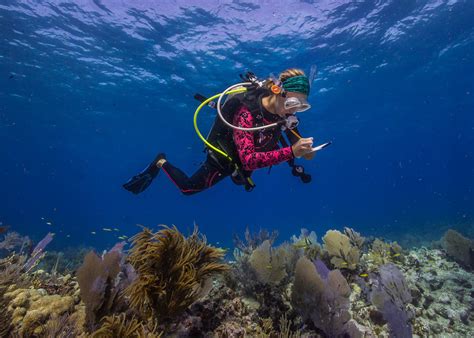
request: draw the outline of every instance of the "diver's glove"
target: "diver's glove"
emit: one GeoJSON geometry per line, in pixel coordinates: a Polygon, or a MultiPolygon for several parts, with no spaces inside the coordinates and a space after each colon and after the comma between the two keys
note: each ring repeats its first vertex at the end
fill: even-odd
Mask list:
{"type": "Polygon", "coordinates": [[[160,168],[156,165],[159,160],[166,158],[165,154],[161,153],[157,155],[154,161],[149,164],[143,171],[129,179],[129,181],[122,185],[127,190],[135,194],[138,194],[144,191],[150,185],[154,178],[159,174],[160,168]]]}

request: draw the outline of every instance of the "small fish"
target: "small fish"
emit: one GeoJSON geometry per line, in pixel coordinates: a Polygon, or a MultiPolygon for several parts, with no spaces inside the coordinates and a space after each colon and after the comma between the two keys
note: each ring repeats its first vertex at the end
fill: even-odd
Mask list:
{"type": "Polygon", "coordinates": [[[346,266],[348,266],[348,263],[346,262],[342,262],[341,265],[346,266]]]}
{"type": "Polygon", "coordinates": [[[52,222],[48,222],[50,221],[46,222],[47,225],[52,225],[52,222]]]}
{"type": "Polygon", "coordinates": [[[118,238],[122,240],[125,240],[129,237],[125,236],[119,236],[118,238]]]}
{"type": "Polygon", "coordinates": [[[44,220],[46,218],[42,217],[41,216],[41,220],[44,220]]]}
{"type": "Polygon", "coordinates": [[[113,230],[119,232],[117,231],[121,231],[117,228],[114,228],[113,230]]]}
{"type": "Polygon", "coordinates": [[[68,235],[66,235],[67,238],[71,238],[70,237],[69,233],[68,235]]]}
{"type": "Polygon", "coordinates": [[[359,274],[359,276],[365,278],[369,276],[368,273],[363,273],[359,274]]]}
{"type": "Polygon", "coordinates": [[[305,249],[311,246],[312,244],[311,240],[309,240],[306,236],[305,238],[297,242],[293,243],[293,246],[298,249],[305,249]]]}
{"type": "Polygon", "coordinates": [[[92,231],[91,234],[95,235],[97,233],[94,231],[92,231]]]}
{"type": "Polygon", "coordinates": [[[107,228],[102,228],[103,231],[111,232],[112,230],[113,229],[107,228]]]}
{"type": "Polygon", "coordinates": [[[398,257],[402,255],[399,253],[395,253],[397,254],[392,255],[392,257],[398,257]]]}
{"type": "Polygon", "coordinates": [[[270,270],[271,268],[272,270],[272,266],[271,265],[267,265],[266,268],[270,270]]]}

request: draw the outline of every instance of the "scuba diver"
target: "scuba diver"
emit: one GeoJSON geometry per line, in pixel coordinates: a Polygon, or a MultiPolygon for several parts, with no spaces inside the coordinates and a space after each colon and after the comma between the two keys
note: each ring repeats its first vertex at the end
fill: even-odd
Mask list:
{"type": "Polygon", "coordinates": [[[304,183],[311,182],[311,176],[305,172],[303,167],[294,163],[295,158],[313,159],[316,152],[330,144],[329,142],[317,147],[313,147],[313,138],[302,138],[297,130],[298,120],[294,113],[306,111],[311,107],[307,100],[310,89],[310,81],[302,70],[291,68],[282,72],[277,79],[273,78],[260,80],[250,71],[244,76],[240,75],[244,82],[232,86],[221,93],[209,98],[196,93],[195,98],[201,102],[194,116],[194,125],[198,135],[206,145],[207,158],[197,171],[190,177],[168,161],[164,153],[160,153],[142,172],[132,177],[123,187],[134,194],[142,193],[158,174],[161,169],[184,195],[190,195],[200,192],[216,184],[228,176],[238,185],[243,185],[248,192],[256,186],[251,178],[252,171],[286,162],[291,166],[293,175],[301,178],[304,183]],[[198,129],[196,121],[199,110],[207,105],[218,110],[218,115],[208,136],[204,138],[198,129]],[[225,103],[221,106],[221,100],[227,95],[225,103]],[[213,101],[218,97],[218,102],[213,101]]]}

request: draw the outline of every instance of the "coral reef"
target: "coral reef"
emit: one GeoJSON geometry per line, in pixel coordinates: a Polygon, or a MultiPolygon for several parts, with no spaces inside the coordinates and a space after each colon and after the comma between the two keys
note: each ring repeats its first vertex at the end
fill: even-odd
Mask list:
{"type": "Polygon", "coordinates": [[[3,251],[11,252],[17,248],[20,248],[20,253],[26,248],[31,246],[31,240],[26,236],[21,236],[19,233],[15,232],[7,232],[2,241],[0,241],[0,254],[2,250],[3,251]]]}
{"type": "Polygon", "coordinates": [[[264,229],[260,229],[258,233],[251,233],[247,226],[244,236],[245,241],[241,239],[236,233],[233,239],[235,248],[236,248],[245,253],[245,254],[249,254],[265,241],[268,240],[271,246],[278,236],[278,231],[272,231],[271,233],[264,229]]]}
{"type": "Polygon", "coordinates": [[[420,248],[410,251],[406,256],[406,264],[400,267],[404,270],[405,276],[413,298],[413,310],[415,314],[413,328],[414,334],[421,336],[434,336],[439,335],[463,337],[474,336],[474,274],[466,270],[459,264],[450,260],[441,250],[435,249],[420,248]]]}
{"type": "Polygon", "coordinates": [[[389,337],[474,336],[474,276],[466,259],[470,240],[450,232],[432,248],[422,247],[404,251],[398,244],[379,239],[366,239],[352,229],[345,227],[344,232],[330,231],[323,237],[324,247],[320,247],[315,233],[304,229],[289,242],[274,247],[275,234],[263,230],[253,235],[246,231],[246,244],[240,241],[234,252],[235,261],[223,264],[224,251],[207,245],[204,237],[196,230],[187,238],[175,228],[163,227],[157,233],[145,228],[133,238],[131,250],[125,253],[123,241],[101,255],[91,252],[87,254],[81,267],[74,274],[57,268],[62,252],[51,256],[49,264],[25,264],[32,257],[42,258],[45,245],[40,241],[39,255],[26,256],[24,249],[16,253],[8,251],[0,263],[0,336],[11,337],[156,337],[164,336],[185,337],[389,337]],[[452,248],[453,243],[465,243],[465,248],[452,248]]]}
{"type": "Polygon", "coordinates": [[[90,251],[94,251],[94,248],[90,247],[69,247],[59,251],[53,251],[49,250],[41,261],[38,265],[38,268],[50,272],[53,276],[55,273],[66,274],[71,274],[79,268],[83,263],[85,257],[90,251]]]}

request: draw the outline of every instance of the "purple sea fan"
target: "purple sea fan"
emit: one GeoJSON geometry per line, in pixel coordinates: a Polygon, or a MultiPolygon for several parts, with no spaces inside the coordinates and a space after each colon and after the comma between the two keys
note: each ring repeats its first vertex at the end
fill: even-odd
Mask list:
{"type": "Polygon", "coordinates": [[[327,335],[332,337],[345,335],[348,331],[351,318],[349,311],[350,305],[349,295],[351,291],[349,285],[344,277],[339,270],[334,270],[330,271],[323,262],[318,260],[314,264],[305,257],[301,257],[297,262],[295,274],[295,279],[292,290],[292,303],[295,309],[299,311],[304,319],[310,319],[316,327],[324,331],[327,335]]]}
{"type": "Polygon", "coordinates": [[[392,336],[399,338],[412,337],[412,328],[409,321],[410,317],[406,309],[406,304],[410,303],[412,298],[404,277],[401,271],[393,264],[388,264],[380,266],[379,275],[373,279],[373,288],[371,294],[371,301],[383,315],[384,319],[388,322],[392,336]]]}
{"type": "Polygon", "coordinates": [[[48,233],[35,247],[32,252],[31,256],[25,264],[24,269],[27,272],[31,270],[42,257],[44,257],[45,252],[44,251],[45,247],[53,240],[54,233],[48,233]]]}

